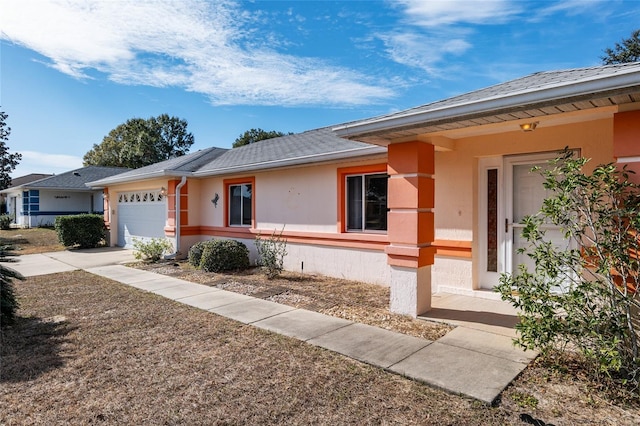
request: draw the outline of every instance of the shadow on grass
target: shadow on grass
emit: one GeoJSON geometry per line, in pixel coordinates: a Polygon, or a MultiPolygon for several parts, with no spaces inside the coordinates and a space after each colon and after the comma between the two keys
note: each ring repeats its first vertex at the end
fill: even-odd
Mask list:
{"type": "Polygon", "coordinates": [[[68,341],[66,336],[77,328],[70,325],[64,318],[58,317],[44,319],[40,318],[25,318],[17,317],[13,326],[2,329],[0,355],[2,366],[0,370],[0,383],[9,382],[13,383],[32,380],[47,372],[62,367],[66,361],[60,353],[62,345],[68,341]]]}

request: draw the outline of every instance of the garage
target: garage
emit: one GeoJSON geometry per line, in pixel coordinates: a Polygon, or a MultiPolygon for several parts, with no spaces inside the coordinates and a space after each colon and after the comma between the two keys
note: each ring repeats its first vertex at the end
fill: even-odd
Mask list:
{"type": "Polygon", "coordinates": [[[148,191],[122,192],[118,194],[118,206],[117,210],[118,224],[118,246],[129,248],[133,248],[134,238],[143,240],[147,240],[153,238],[165,238],[164,228],[167,216],[167,208],[166,199],[159,190],[150,190],[148,191]]]}

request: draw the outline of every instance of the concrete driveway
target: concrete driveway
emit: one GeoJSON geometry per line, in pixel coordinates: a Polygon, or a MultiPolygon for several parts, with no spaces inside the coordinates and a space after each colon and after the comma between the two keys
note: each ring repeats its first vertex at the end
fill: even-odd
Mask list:
{"type": "Polygon", "coordinates": [[[136,261],[132,250],[116,247],[105,248],[70,250],[38,254],[22,255],[13,258],[14,262],[7,263],[4,265],[17,271],[25,277],[78,270],[103,266],[121,264],[136,261]]]}

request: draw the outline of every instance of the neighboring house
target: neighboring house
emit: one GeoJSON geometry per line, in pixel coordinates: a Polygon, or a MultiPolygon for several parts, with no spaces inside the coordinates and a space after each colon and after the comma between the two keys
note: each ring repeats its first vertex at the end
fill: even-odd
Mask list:
{"type": "MultiPolygon", "coordinates": [[[[185,254],[193,242],[211,238],[233,238],[245,241],[253,251],[253,237],[283,230],[288,242],[287,269],[354,279],[391,286],[391,311],[415,316],[429,309],[432,292],[443,291],[482,297],[496,297],[490,290],[498,283],[500,273],[510,272],[527,258],[516,251],[523,243],[520,234],[522,216],[536,212],[546,194],[539,176],[530,172],[532,165],[544,164],[566,146],[591,159],[588,167],[616,161],[640,172],[640,63],[634,63],[537,73],[505,83],[397,113],[264,141],[227,151],[213,149],[185,156],[192,168],[172,160],[91,183],[106,188],[110,205],[111,241],[130,246],[130,235],[171,237],[178,252],[185,254]],[[134,204],[139,204],[138,212],[149,218],[143,232],[126,234],[136,217],[129,212],[134,204]],[[164,187],[168,197],[156,197],[164,187]]],[[[559,232],[550,228],[547,235],[554,236],[559,232]]]]}
{"type": "MultiPolygon", "coordinates": [[[[11,186],[14,187],[23,185],[47,177],[52,176],[52,174],[31,173],[27,175],[18,177],[11,180],[11,186]]],[[[7,204],[7,199],[6,194],[0,192],[0,204],[3,210],[0,213],[4,214],[5,213],[12,214],[15,219],[16,211],[9,211],[7,204]]]]}
{"type": "Polygon", "coordinates": [[[24,182],[14,181],[14,185],[0,192],[7,198],[7,205],[8,211],[14,219],[14,224],[19,227],[36,227],[53,225],[57,216],[84,213],[96,213],[103,214],[104,206],[102,191],[89,188],[86,183],[118,174],[130,170],[125,168],[89,166],[57,175],[50,175],[34,181],[24,182]]]}

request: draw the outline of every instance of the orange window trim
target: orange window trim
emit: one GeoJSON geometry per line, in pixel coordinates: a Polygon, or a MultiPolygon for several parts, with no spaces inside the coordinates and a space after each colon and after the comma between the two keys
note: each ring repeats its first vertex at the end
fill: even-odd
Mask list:
{"type": "Polygon", "coordinates": [[[380,173],[387,173],[387,166],[386,162],[381,164],[377,164],[339,168],[337,170],[337,179],[338,209],[337,216],[338,220],[337,225],[337,229],[339,233],[346,233],[346,177],[350,175],[358,175],[380,173]]]}
{"type": "Polygon", "coordinates": [[[255,228],[256,218],[255,214],[256,210],[256,199],[255,176],[250,177],[227,179],[223,179],[223,184],[225,192],[224,201],[224,227],[230,227],[229,222],[229,211],[230,203],[229,196],[229,187],[233,185],[250,184],[252,188],[251,193],[252,196],[251,201],[251,215],[252,215],[250,228],[255,228]]]}

